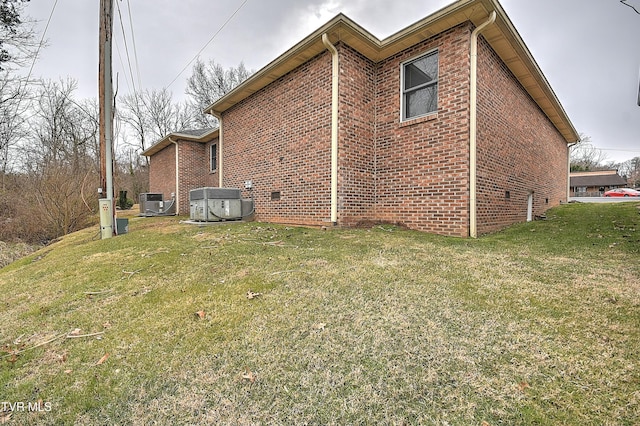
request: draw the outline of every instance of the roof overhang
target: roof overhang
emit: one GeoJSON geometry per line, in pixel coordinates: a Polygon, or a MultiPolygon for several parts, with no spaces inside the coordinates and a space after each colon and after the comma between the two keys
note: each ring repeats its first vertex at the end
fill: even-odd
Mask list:
{"type": "Polygon", "coordinates": [[[160,140],[140,154],[144,156],[151,156],[155,154],[170,145],[174,142],[187,141],[203,143],[207,143],[213,140],[219,136],[219,129],[215,128],[201,135],[195,135],[186,133],[174,132],[176,133],[171,133],[160,140]]]}
{"type": "Polygon", "coordinates": [[[495,0],[459,0],[387,38],[380,40],[341,13],[253,75],[226,95],[205,109],[206,112],[217,116],[327,49],[322,44],[322,34],[327,34],[332,44],[343,42],[376,63],[464,22],[470,21],[476,26],[487,20],[492,11],[496,11],[497,16],[495,24],[488,26],[483,32],[483,36],[554,125],[568,143],[579,141],[578,134],[547,80],[501,5],[495,0]]]}

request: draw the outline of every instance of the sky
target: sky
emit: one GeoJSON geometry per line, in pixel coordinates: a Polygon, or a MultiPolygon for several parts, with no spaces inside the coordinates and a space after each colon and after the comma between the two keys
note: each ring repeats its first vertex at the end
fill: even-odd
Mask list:
{"type": "MultiPolygon", "coordinates": [[[[176,100],[185,99],[186,80],[191,74],[192,61],[197,54],[205,63],[212,59],[226,68],[243,63],[248,69],[259,70],[341,12],[382,40],[449,4],[452,0],[115,0],[113,71],[120,95],[134,90],[169,88],[176,100]]],[[[640,76],[640,13],[616,0],[500,0],[504,9],[545,75],[578,132],[589,137],[594,145],[605,153],[607,161],[622,162],[640,155],[640,108],[637,104],[640,76]]],[[[99,0],[32,0],[26,5],[24,14],[35,20],[39,40],[49,22],[44,36],[48,44],[39,54],[30,78],[60,79],[73,78],[78,82],[77,98],[97,98],[99,0]]],[[[640,11],[640,0],[626,0],[627,4],[640,11]]]]}

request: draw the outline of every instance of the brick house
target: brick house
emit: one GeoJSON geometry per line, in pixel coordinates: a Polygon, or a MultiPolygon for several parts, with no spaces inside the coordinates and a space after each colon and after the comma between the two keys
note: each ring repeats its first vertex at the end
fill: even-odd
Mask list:
{"type": "Polygon", "coordinates": [[[587,197],[591,196],[600,197],[605,192],[612,189],[627,187],[627,180],[618,174],[618,170],[601,170],[603,171],[570,172],[570,197],[587,197]]]}
{"type": "Polygon", "coordinates": [[[244,196],[254,198],[257,220],[290,224],[354,226],[364,222],[390,222],[437,234],[475,237],[542,214],[549,208],[568,200],[568,145],[579,138],[558,99],[500,4],[495,0],[460,0],[381,41],[341,13],[205,110],[220,119],[220,129],[199,134],[172,134],[143,153],[151,157],[150,190],[179,193],[179,213],[188,214],[188,190],[200,186],[242,187],[244,196]]]}

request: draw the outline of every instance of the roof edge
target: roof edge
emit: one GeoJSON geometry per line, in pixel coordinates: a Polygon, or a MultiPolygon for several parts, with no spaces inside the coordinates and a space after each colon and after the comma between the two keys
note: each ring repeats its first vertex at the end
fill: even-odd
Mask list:
{"type": "Polygon", "coordinates": [[[434,36],[465,21],[470,21],[476,26],[485,21],[492,11],[496,11],[497,17],[496,23],[485,30],[483,36],[554,125],[568,144],[579,140],[579,136],[558,98],[536,61],[498,0],[458,0],[382,40],[376,37],[342,13],[336,16],[218,100],[207,107],[204,112],[217,116],[325,50],[321,37],[326,33],[333,44],[341,41],[355,49],[374,62],[379,62],[407,48],[407,43],[415,43],[434,36]]]}
{"type": "Polygon", "coordinates": [[[209,142],[219,136],[219,128],[214,128],[209,131],[199,136],[182,133],[180,131],[171,133],[164,137],[142,152],[141,155],[146,156],[151,156],[165,148],[174,142],[183,141],[189,141],[203,143],[209,142]]]}

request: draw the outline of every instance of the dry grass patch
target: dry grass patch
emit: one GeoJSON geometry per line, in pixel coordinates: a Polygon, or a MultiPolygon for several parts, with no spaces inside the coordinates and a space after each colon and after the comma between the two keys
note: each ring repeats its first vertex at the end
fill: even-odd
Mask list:
{"type": "Polygon", "coordinates": [[[130,223],[130,234],[106,241],[92,241],[90,231],[70,236],[36,262],[28,258],[0,272],[0,291],[9,295],[0,314],[0,343],[14,349],[18,336],[32,336],[12,363],[8,351],[0,361],[0,388],[8,401],[39,400],[53,403],[48,413],[14,413],[13,420],[23,424],[477,424],[632,424],[640,422],[638,352],[640,341],[638,241],[638,214],[632,206],[565,206],[550,212],[548,221],[520,225],[476,241],[437,237],[386,226],[363,230],[321,230],[250,223],[198,228],[179,224],[178,219],[152,218],[130,223]],[[103,331],[98,337],[56,340],[35,349],[37,342],[79,327],[86,334],[103,331]],[[601,238],[587,235],[581,229],[596,229],[601,238]]]}

